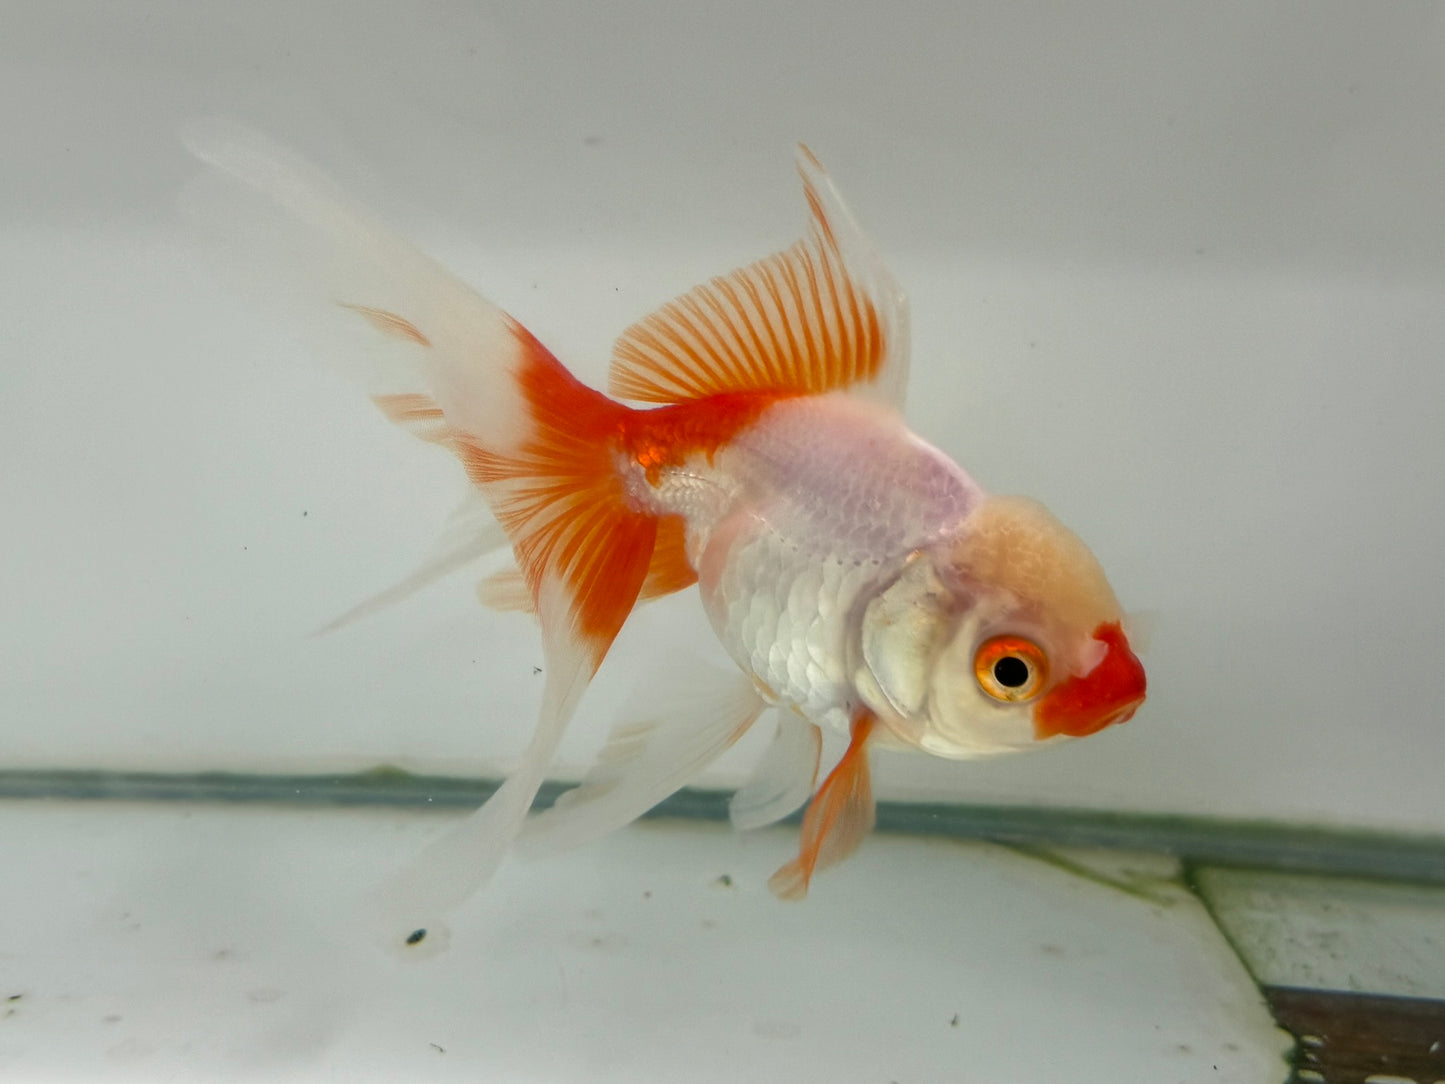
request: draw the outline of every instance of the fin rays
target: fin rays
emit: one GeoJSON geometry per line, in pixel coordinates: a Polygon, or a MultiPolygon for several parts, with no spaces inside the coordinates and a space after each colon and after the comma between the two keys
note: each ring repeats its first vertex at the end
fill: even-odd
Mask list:
{"type": "MultiPolygon", "coordinates": [[[[674,464],[683,452],[711,454],[775,398],[851,389],[899,406],[907,369],[908,325],[906,300],[816,159],[803,147],[797,161],[811,220],[808,233],[791,247],[690,291],[632,326],[615,344],[609,387],[622,397],[674,409],[637,412],[581,384],[521,325],[350,202],[325,177],[252,132],[220,124],[197,128],[187,139],[193,152],[214,169],[190,188],[183,202],[200,230],[247,249],[236,268],[242,285],[288,308],[309,309],[317,346],[362,378],[379,409],[395,424],[454,453],[508,537],[518,566],[483,583],[484,601],[537,612],[549,665],[537,727],[518,769],[489,802],[412,863],[378,900],[386,919],[432,920],[490,878],[519,831],[583,691],[637,602],[680,590],[698,579],[686,558],[683,520],[647,514],[630,501],[617,465],[620,452],[646,446],[651,465],[674,464]]],[[[587,816],[630,819],[681,783],[752,724],[764,706],[747,679],[731,674],[731,690],[691,710],[695,734],[656,716],[648,733],[618,732],[616,758],[557,809],[558,834],[589,828],[587,816]],[[617,775],[624,759],[637,774],[617,775]]],[[[856,719],[848,752],[819,789],[805,817],[800,855],[769,882],[785,898],[804,895],[813,872],[850,854],[874,821],[866,750],[874,721],[856,719]]],[[[774,762],[733,807],[739,822],[765,823],[794,809],[817,775],[818,733],[806,722],[782,736],[774,762]]],[[[421,569],[332,624],[369,614],[471,561],[502,541],[474,500],[421,569]]]]}
{"type": "Polygon", "coordinates": [[[906,301],[814,157],[804,148],[799,155],[799,169],[812,219],[809,235],[789,248],[693,289],[640,321],[618,338],[608,386],[616,396],[641,402],[676,403],[732,392],[790,395],[819,394],[854,385],[878,385],[885,397],[896,404],[902,395],[908,334],[906,301]]]}
{"type": "Polygon", "coordinates": [[[798,857],[781,867],[769,880],[769,888],[781,899],[796,900],[806,897],[814,872],[841,862],[855,851],[875,823],[876,815],[872,792],[867,746],[876,723],[871,715],[863,714],[853,722],[849,748],[815,795],[804,817],[798,857]]]}

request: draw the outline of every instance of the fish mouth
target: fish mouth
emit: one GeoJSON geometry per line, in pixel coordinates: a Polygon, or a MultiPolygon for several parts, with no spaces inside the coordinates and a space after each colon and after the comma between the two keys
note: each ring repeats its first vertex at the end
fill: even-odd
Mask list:
{"type": "Polygon", "coordinates": [[[1098,626],[1092,637],[1105,645],[1104,657],[1087,673],[1069,678],[1055,686],[1035,706],[1033,713],[1035,740],[1044,740],[1058,736],[1083,737],[1131,719],[1146,698],[1147,680],[1142,664],[1130,647],[1119,623],[1112,622],[1098,626]]]}

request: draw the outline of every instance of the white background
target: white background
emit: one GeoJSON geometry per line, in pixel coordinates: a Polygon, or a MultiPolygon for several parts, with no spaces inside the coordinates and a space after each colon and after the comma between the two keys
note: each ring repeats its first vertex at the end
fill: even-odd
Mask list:
{"type": "MultiPolygon", "coordinates": [[[[915,334],[910,420],[993,490],[1039,496],[1092,544],[1127,608],[1155,611],[1148,705],[1130,725],[1044,755],[973,765],[887,757],[879,768],[884,794],[1189,812],[1445,830],[1441,777],[1445,588],[1440,568],[1445,385],[1445,16],[1430,4],[953,4],[485,5],[428,1],[337,5],[8,3],[0,36],[0,719],[0,767],[318,770],[389,762],[443,772],[495,770],[521,748],[540,694],[538,639],[526,619],[481,611],[461,576],[364,625],[318,640],[307,632],[418,562],[460,491],[456,465],[386,426],[355,390],[306,358],[281,325],[222,291],[185,243],[172,207],[191,166],[176,137],[186,119],[229,113],[298,148],[529,326],[588,381],[601,382],[611,339],[628,323],[697,281],[790,243],[805,221],[790,146],[803,138],[822,156],[913,296],[915,334]]],[[[698,642],[694,598],[647,610],[586,706],[565,759],[584,764],[626,688],[669,665],[678,626],[698,642]]]]}

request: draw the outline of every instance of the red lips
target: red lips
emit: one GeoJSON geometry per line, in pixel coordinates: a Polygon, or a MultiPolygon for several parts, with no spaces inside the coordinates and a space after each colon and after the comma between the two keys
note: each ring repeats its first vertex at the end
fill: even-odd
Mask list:
{"type": "Polygon", "coordinates": [[[1041,699],[1034,708],[1035,738],[1041,740],[1056,736],[1084,737],[1111,725],[1126,722],[1144,701],[1146,693],[1146,676],[1141,662],[1131,649],[1120,625],[1114,622],[1102,625],[1094,631],[1094,638],[1104,643],[1107,649],[1104,657],[1090,672],[1062,681],[1041,699]]]}

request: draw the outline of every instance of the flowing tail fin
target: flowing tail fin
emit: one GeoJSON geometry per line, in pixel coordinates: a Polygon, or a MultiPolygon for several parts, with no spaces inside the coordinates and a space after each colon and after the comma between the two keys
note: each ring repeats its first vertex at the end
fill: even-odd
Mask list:
{"type": "Polygon", "coordinates": [[[512,372],[525,413],[526,429],[510,448],[501,448],[463,432],[449,441],[508,533],[525,581],[539,607],[543,585],[553,579],[566,596],[571,637],[598,664],[636,602],[651,563],[658,532],[658,517],[631,509],[617,465],[617,440],[632,410],[581,384],[527,331],[512,321],[509,327],[518,347],[518,362],[512,372]]]}
{"type": "Polygon", "coordinates": [[[541,717],[518,769],[482,808],[400,872],[380,900],[397,942],[464,899],[491,876],[520,828],[578,700],[640,596],[666,593],[690,582],[678,565],[678,525],[631,509],[617,467],[617,440],[633,410],[578,382],[525,328],[357,207],[323,176],[258,135],[222,122],[189,131],[187,145],[215,171],[198,178],[181,200],[199,234],[210,236],[245,290],[263,295],[299,316],[313,346],[363,378],[382,413],[421,438],[454,451],[506,532],[542,628],[547,665],[541,717]]]}
{"type": "Polygon", "coordinates": [[[637,601],[652,564],[659,520],[629,507],[615,461],[614,437],[630,410],[576,381],[520,324],[508,322],[517,355],[508,369],[519,393],[525,424],[515,429],[513,442],[503,445],[448,426],[445,410],[413,401],[379,400],[379,405],[399,421],[424,415],[441,428],[432,435],[456,453],[508,534],[542,628],[546,662],[546,684],[537,728],[516,770],[484,806],[397,873],[379,899],[393,945],[412,944],[408,932],[442,925],[441,916],[481,887],[497,869],[522,826],[578,700],[637,601]]]}

